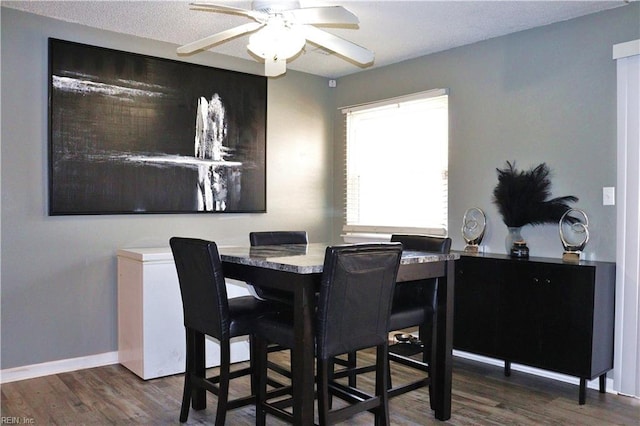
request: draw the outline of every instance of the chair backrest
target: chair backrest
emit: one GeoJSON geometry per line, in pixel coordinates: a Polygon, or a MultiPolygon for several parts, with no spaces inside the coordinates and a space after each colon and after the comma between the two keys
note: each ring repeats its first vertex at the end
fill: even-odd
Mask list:
{"type": "Polygon", "coordinates": [[[402,244],[382,243],[380,244],[362,244],[327,247],[325,255],[324,266],[318,303],[316,331],[317,356],[322,359],[327,359],[332,356],[382,344],[388,339],[388,328],[392,297],[402,252],[402,244]]]}
{"type": "MultiPolygon", "coordinates": [[[[436,297],[438,280],[435,278],[420,281],[422,285],[418,286],[413,282],[407,283],[402,283],[402,288],[398,287],[394,296],[394,310],[401,311],[406,308],[414,307],[417,305],[426,305],[431,306],[435,311],[437,302],[436,297]]],[[[391,242],[398,242],[402,244],[404,250],[426,251],[431,252],[447,254],[450,252],[451,242],[451,238],[422,235],[404,234],[393,234],[391,238],[391,242]]]]}
{"type": "Polygon", "coordinates": [[[219,339],[229,337],[229,311],[226,287],[218,250],[214,242],[190,238],[172,237],[170,242],[178,277],[183,305],[184,321],[185,326],[219,339]]]}
{"type": "Polygon", "coordinates": [[[447,254],[450,252],[451,244],[451,238],[422,235],[398,234],[393,234],[391,238],[391,242],[399,242],[403,244],[403,249],[407,250],[426,251],[447,254]]]}
{"type": "Polygon", "coordinates": [[[251,232],[250,235],[250,246],[278,245],[289,244],[307,244],[308,240],[306,231],[265,231],[263,232],[251,232]]]}

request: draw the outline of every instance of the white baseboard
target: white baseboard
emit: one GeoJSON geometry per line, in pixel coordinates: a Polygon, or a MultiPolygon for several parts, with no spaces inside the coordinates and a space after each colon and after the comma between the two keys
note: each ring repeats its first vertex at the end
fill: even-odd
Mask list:
{"type": "Polygon", "coordinates": [[[42,363],[0,370],[0,384],[5,383],[56,374],[74,371],[82,369],[91,368],[114,364],[118,363],[118,351],[104,353],[88,356],[42,363]]]}
{"type": "MultiPolygon", "coordinates": [[[[511,368],[514,371],[518,371],[567,383],[579,385],[580,379],[576,377],[553,372],[536,368],[514,363],[512,363],[511,368]]],[[[454,350],[453,355],[459,357],[476,361],[504,368],[504,361],[492,358],[482,356],[462,351],[454,350]]],[[[619,393],[613,389],[613,379],[607,378],[606,381],[606,391],[609,393],[619,393]]],[[[595,379],[587,382],[587,388],[599,390],[599,379],[595,379]]]]}

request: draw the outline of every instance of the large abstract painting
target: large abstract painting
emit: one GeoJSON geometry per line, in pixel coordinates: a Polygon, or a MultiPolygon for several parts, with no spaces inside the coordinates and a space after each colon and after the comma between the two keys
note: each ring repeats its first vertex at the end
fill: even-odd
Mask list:
{"type": "Polygon", "coordinates": [[[49,39],[49,98],[50,132],[49,163],[49,213],[53,215],[94,214],[230,212],[266,212],[266,109],[267,83],[264,77],[91,46],[54,39],[49,39]]]}

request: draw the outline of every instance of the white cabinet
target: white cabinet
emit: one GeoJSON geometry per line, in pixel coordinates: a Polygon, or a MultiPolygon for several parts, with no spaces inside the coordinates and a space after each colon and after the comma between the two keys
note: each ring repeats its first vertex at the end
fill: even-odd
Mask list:
{"type": "MultiPolygon", "coordinates": [[[[185,364],[185,336],[181,297],[176,271],[171,250],[166,248],[121,249],[117,251],[118,271],[118,353],[120,363],[145,380],[184,372],[185,364]]],[[[232,339],[231,352],[232,362],[249,360],[249,348],[248,337],[232,339]]],[[[216,340],[208,338],[206,342],[207,360],[207,367],[219,366],[219,346],[216,340]]],[[[227,291],[230,298],[249,294],[244,283],[227,280],[227,291]]]]}

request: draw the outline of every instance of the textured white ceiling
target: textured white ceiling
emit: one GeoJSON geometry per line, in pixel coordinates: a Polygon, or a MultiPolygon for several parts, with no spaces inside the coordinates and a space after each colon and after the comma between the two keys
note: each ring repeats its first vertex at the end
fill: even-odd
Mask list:
{"type": "MultiPolygon", "coordinates": [[[[517,1],[324,1],[300,0],[301,7],[336,5],[344,6],[360,18],[359,28],[322,28],[326,30],[376,52],[376,59],[369,69],[511,33],[625,5],[624,0],[592,1],[517,1]]],[[[2,1],[3,6],[93,27],[181,45],[251,21],[246,17],[210,12],[189,10],[189,2],[179,1],[2,1]]],[[[336,78],[366,69],[308,43],[303,54],[288,63],[287,68],[317,75],[336,78]]],[[[246,48],[248,36],[243,36],[210,48],[214,52],[251,60],[246,48]]],[[[251,9],[251,1],[220,1],[208,2],[251,9]]]]}

